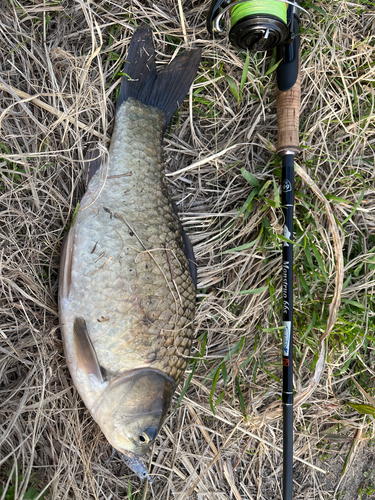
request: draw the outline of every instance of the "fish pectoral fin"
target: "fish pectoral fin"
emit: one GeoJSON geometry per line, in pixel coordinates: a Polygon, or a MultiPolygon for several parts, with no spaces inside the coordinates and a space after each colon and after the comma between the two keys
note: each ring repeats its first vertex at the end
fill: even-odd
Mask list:
{"type": "Polygon", "coordinates": [[[69,290],[71,282],[71,277],[73,257],[74,244],[74,240],[75,234],[74,227],[71,227],[64,239],[62,246],[59,275],[59,298],[69,298],[69,290]]]}
{"type": "Polygon", "coordinates": [[[88,375],[93,375],[102,383],[104,382],[102,373],[95,349],[89,336],[85,320],[82,318],[75,318],[73,329],[74,346],[75,348],[77,363],[80,369],[81,369],[88,375]]]}

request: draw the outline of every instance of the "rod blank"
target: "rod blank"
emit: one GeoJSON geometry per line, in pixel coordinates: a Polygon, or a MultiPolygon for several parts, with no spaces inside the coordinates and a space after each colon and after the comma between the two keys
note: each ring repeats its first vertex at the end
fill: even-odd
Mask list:
{"type": "Polygon", "coordinates": [[[283,412],[283,500],[292,500],[293,444],[293,246],[292,242],[293,238],[294,185],[294,154],[289,154],[282,157],[282,201],[284,220],[284,236],[291,242],[285,241],[283,242],[282,275],[283,322],[284,323],[283,340],[283,388],[282,392],[283,412]]]}

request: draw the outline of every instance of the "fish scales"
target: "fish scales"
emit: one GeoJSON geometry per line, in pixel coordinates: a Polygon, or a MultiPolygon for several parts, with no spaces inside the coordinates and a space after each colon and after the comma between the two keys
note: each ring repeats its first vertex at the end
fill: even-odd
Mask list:
{"type": "MultiPolygon", "coordinates": [[[[116,117],[116,123],[110,150],[108,167],[104,164],[91,180],[72,227],[74,234],[74,252],[72,258],[69,298],[62,298],[69,303],[64,305],[63,323],[73,331],[74,318],[84,318],[101,367],[107,372],[118,375],[134,368],[151,367],[163,371],[178,382],[186,366],[190,351],[195,307],[195,291],[184,250],[178,222],[169,198],[164,171],[162,144],[165,116],[156,108],[148,106],[130,98],[121,107],[116,117]]],[[[80,376],[77,366],[77,379],[83,384],[85,375],[80,376]]]]}
{"type": "Polygon", "coordinates": [[[192,342],[195,299],[196,270],[191,244],[183,231],[168,192],[164,169],[162,143],[165,129],[193,81],[200,59],[200,51],[187,51],[157,74],[151,29],[144,25],[138,28],[131,41],[124,73],[132,75],[133,79],[123,78],[117,105],[115,126],[108,155],[97,170],[97,159],[92,162],[93,173],[74,220],[64,242],[61,259],[59,290],[59,312],[66,360],[74,382],[87,407],[107,438],[130,468],[142,478],[150,476],[138,457],[144,455],[154,441],[167,414],[173,393],[186,368],[192,342]]]}

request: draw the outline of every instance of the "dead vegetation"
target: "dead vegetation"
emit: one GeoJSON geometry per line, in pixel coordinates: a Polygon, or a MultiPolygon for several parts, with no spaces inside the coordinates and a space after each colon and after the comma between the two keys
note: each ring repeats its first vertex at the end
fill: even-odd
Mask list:
{"type": "MultiPolygon", "coordinates": [[[[0,176],[0,267],[1,271],[0,332],[0,499],[35,498],[86,499],[280,499],[282,470],[281,378],[281,274],[280,257],[282,225],[279,194],[280,161],[275,154],[276,134],[275,81],[269,54],[251,55],[245,86],[239,94],[245,57],[223,40],[210,40],[205,27],[205,14],[210,4],[208,0],[96,2],[0,1],[0,176]],[[194,85],[165,140],[166,167],[171,190],[194,247],[199,268],[196,340],[185,379],[190,382],[177,411],[171,411],[149,459],[151,474],[160,478],[148,489],[117,459],[105,464],[112,451],[72,385],[65,362],[57,316],[57,281],[61,242],[84,189],[83,161],[86,150],[93,145],[108,147],[112,129],[119,75],[135,25],[143,21],[152,24],[160,64],[165,64],[181,50],[196,45],[203,49],[202,64],[194,85]]],[[[375,268],[374,109],[374,2],[339,1],[313,3],[311,28],[302,36],[301,155],[297,172],[295,235],[295,387],[297,404],[295,412],[295,499],[370,498],[375,492],[374,457],[369,447],[374,436],[374,272],[375,268]]]]}

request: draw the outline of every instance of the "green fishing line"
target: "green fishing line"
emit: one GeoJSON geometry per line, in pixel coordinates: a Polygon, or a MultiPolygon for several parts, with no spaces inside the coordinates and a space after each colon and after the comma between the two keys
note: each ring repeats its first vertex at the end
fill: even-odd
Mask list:
{"type": "Polygon", "coordinates": [[[237,5],[233,6],[231,13],[231,26],[233,26],[239,21],[244,18],[248,16],[255,15],[271,15],[280,19],[285,23],[287,23],[287,4],[281,1],[273,0],[251,0],[251,1],[242,3],[237,5]]]}

